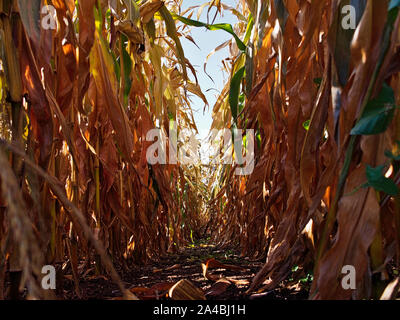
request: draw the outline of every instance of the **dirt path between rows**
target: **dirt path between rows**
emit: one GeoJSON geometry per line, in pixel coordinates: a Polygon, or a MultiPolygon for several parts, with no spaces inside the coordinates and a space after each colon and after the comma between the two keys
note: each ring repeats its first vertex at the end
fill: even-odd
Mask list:
{"type": "MultiPolygon", "coordinates": [[[[188,247],[178,254],[171,254],[161,259],[157,262],[152,262],[142,266],[132,266],[128,272],[119,272],[126,287],[143,299],[168,299],[167,290],[171,285],[183,279],[187,279],[204,292],[207,300],[263,299],[267,300],[276,299],[307,299],[307,293],[304,289],[298,288],[288,289],[286,285],[275,290],[257,295],[249,296],[244,294],[251,280],[264,263],[263,261],[251,261],[247,258],[243,258],[233,249],[220,249],[214,245],[206,244],[199,244],[195,246],[188,247]],[[211,280],[204,277],[202,265],[211,260],[217,263],[221,263],[232,267],[226,268],[210,267],[209,274],[215,278],[223,278],[229,281],[230,285],[217,286],[216,290],[215,279],[211,280]]],[[[60,299],[117,299],[122,295],[116,285],[106,277],[87,274],[80,279],[80,298],[77,295],[74,289],[74,283],[71,276],[64,277],[63,290],[60,299]]]]}

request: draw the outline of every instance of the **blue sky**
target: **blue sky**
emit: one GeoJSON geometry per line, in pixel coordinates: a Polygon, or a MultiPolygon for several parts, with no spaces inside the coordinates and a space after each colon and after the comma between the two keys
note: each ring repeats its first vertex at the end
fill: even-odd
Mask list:
{"type": "MultiPolygon", "coordinates": [[[[191,42],[185,38],[181,38],[182,44],[186,57],[196,69],[199,83],[209,103],[209,107],[203,115],[204,104],[201,99],[195,96],[191,97],[195,120],[200,134],[200,138],[204,138],[210,128],[212,121],[212,109],[216,101],[217,96],[222,89],[224,85],[229,78],[229,74],[225,74],[222,70],[222,60],[229,56],[229,52],[227,47],[219,51],[210,58],[207,65],[207,72],[214,79],[214,84],[210,79],[203,71],[203,66],[207,56],[211,52],[219,45],[228,40],[231,39],[231,35],[223,31],[211,31],[204,28],[198,28],[192,27],[191,34],[200,49],[191,42]]],[[[237,22],[237,18],[227,10],[225,10],[223,17],[218,16],[214,23],[229,23],[233,25],[237,22]]],[[[192,6],[203,4],[207,0],[183,0],[182,12],[192,6]]],[[[207,22],[207,8],[205,8],[199,20],[203,22],[207,22]]],[[[236,0],[223,0],[224,4],[234,7],[236,7],[236,0]]],[[[210,19],[214,18],[215,8],[210,12],[210,19]]],[[[194,13],[191,19],[197,19],[197,8],[194,13]]]]}

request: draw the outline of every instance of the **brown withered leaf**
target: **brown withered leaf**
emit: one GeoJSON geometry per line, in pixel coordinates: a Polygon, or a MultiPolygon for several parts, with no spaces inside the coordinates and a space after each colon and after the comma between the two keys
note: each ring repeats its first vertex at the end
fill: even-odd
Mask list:
{"type": "Polygon", "coordinates": [[[82,102],[83,98],[89,87],[90,71],[90,65],[89,58],[90,52],[94,42],[95,23],[94,16],[94,6],[97,0],[78,0],[79,26],[79,35],[78,39],[79,47],[79,53],[78,60],[79,64],[78,73],[78,92],[77,107],[79,111],[83,113],[82,102]]]}
{"type": "Polygon", "coordinates": [[[128,37],[130,41],[136,44],[144,44],[144,36],[143,31],[133,24],[133,22],[129,20],[124,20],[122,21],[117,21],[115,22],[115,26],[118,31],[123,33],[128,37]]]}
{"type": "Polygon", "coordinates": [[[209,271],[211,269],[217,269],[215,268],[222,269],[240,271],[247,270],[244,268],[239,266],[224,264],[218,261],[213,258],[211,258],[201,264],[203,272],[203,276],[209,280],[216,281],[221,278],[220,277],[215,275],[210,274],[209,271]]]}
{"type": "Polygon", "coordinates": [[[96,40],[91,52],[91,70],[96,84],[97,90],[99,94],[98,99],[104,99],[104,104],[107,108],[107,112],[113,126],[118,144],[125,157],[130,161],[133,149],[133,137],[128,118],[124,109],[118,97],[117,90],[118,85],[117,82],[111,55],[109,53],[105,43],[101,36],[96,30],[96,40]]]}
{"type": "Polygon", "coordinates": [[[136,287],[129,289],[130,291],[131,292],[135,294],[140,300],[154,300],[159,299],[165,297],[168,292],[174,284],[175,283],[167,282],[164,282],[156,284],[149,288],[145,287],[136,287]]]}
{"type": "MultiPolygon", "coordinates": [[[[337,219],[339,224],[337,239],[333,246],[322,259],[317,273],[314,280],[317,281],[318,292],[314,299],[349,299],[352,294],[352,290],[345,290],[340,283],[343,276],[341,273],[343,266],[350,265],[356,267],[356,284],[359,286],[367,267],[368,261],[368,249],[374,237],[378,221],[379,207],[374,190],[372,189],[362,189],[351,196],[343,197],[339,204],[338,215],[337,219]]],[[[352,192],[356,188],[365,182],[365,166],[361,166],[350,174],[344,194],[352,192]]]]}
{"type": "Polygon", "coordinates": [[[380,298],[380,300],[389,300],[396,299],[398,293],[400,288],[400,278],[396,278],[396,279],[389,283],[382,294],[380,298]]]}
{"type": "Polygon", "coordinates": [[[164,1],[149,1],[140,6],[140,11],[141,21],[143,24],[147,24],[153,17],[156,12],[164,5],[164,1]]]}
{"type": "Polygon", "coordinates": [[[18,4],[19,10],[24,27],[29,37],[33,42],[35,47],[38,48],[40,40],[40,18],[41,0],[17,0],[18,4]]]}
{"type": "Polygon", "coordinates": [[[169,293],[169,297],[173,300],[206,300],[206,299],[202,290],[196,287],[191,281],[184,279],[178,282],[173,286],[170,288],[169,293]]]}
{"type": "Polygon", "coordinates": [[[225,278],[221,278],[216,282],[205,292],[205,296],[208,298],[220,298],[225,294],[228,289],[233,287],[234,289],[235,285],[232,282],[225,278]]]}
{"type": "Polygon", "coordinates": [[[315,193],[315,181],[320,180],[317,175],[320,164],[318,155],[322,137],[324,133],[325,124],[328,116],[329,101],[330,93],[330,64],[329,62],[324,76],[316,102],[316,103],[311,116],[310,123],[301,153],[300,168],[300,177],[303,194],[309,206],[312,204],[312,198],[315,193]]]}
{"type": "Polygon", "coordinates": [[[340,116],[341,125],[340,128],[340,134],[341,144],[346,139],[351,129],[353,128],[354,122],[362,105],[365,94],[371,80],[371,76],[377,63],[381,50],[381,42],[387,14],[387,0],[380,3],[368,0],[363,17],[360,22],[358,27],[358,31],[355,35],[351,44],[351,57],[350,66],[352,67],[349,79],[343,91],[342,98],[342,108],[340,116]]]}
{"type": "Polygon", "coordinates": [[[44,167],[47,165],[50,154],[53,135],[53,123],[51,120],[51,112],[49,104],[38,73],[36,69],[36,63],[33,58],[33,56],[28,48],[28,40],[22,39],[21,46],[19,49],[20,53],[21,72],[21,76],[24,89],[24,93],[27,93],[31,104],[31,120],[34,134],[38,141],[40,151],[39,154],[39,164],[44,167]]]}

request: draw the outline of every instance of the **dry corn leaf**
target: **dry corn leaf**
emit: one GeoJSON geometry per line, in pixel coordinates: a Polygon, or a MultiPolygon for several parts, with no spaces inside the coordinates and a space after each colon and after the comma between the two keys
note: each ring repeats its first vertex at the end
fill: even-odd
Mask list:
{"type": "Polygon", "coordinates": [[[206,300],[203,291],[195,286],[191,281],[184,279],[176,283],[169,291],[169,297],[173,300],[206,300]]]}
{"type": "Polygon", "coordinates": [[[147,24],[153,17],[156,12],[159,11],[164,4],[164,1],[149,1],[144,3],[144,4],[140,6],[140,12],[141,20],[143,24],[147,24]]]}

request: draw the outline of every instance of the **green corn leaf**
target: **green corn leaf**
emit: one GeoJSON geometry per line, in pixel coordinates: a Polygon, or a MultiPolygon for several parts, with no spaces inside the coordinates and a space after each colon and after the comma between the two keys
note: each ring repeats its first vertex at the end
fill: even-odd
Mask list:
{"type": "Polygon", "coordinates": [[[351,135],[373,135],[381,133],[385,131],[389,125],[393,118],[394,113],[394,109],[395,100],[394,93],[393,89],[386,84],[384,84],[380,93],[378,97],[368,102],[366,106],[363,114],[361,118],[354,127],[351,131],[351,135]]]}
{"type": "Polygon", "coordinates": [[[397,156],[392,153],[392,152],[388,150],[387,149],[384,153],[386,157],[392,160],[396,161],[400,161],[400,155],[397,156]]]}
{"type": "Polygon", "coordinates": [[[174,13],[172,13],[173,18],[178,20],[185,24],[190,26],[201,27],[207,27],[207,24],[199,21],[183,17],[183,16],[178,15],[174,13]]]}
{"type": "Polygon", "coordinates": [[[372,166],[367,166],[366,173],[367,178],[368,182],[365,186],[366,187],[371,187],[378,191],[382,191],[390,195],[394,196],[398,194],[398,188],[394,181],[390,179],[385,177],[382,173],[383,169],[386,166],[382,165],[375,168],[370,167],[372,166]]]}
{"type": "Polygon", "coordinates": [[[218,24],[208,24],[198,21],[183,17],[179,15],[171,13],[175,20],[176,19],[182,22],[187,25],[197,27],[204,27],[208,29],[209,30],[223,30],[227,32],[232,35],[235,39],[236,42],[239,49],[244,52],[246,50],[246,46],[240,39],[233,30],[233,28],[231,24],[222,23],[218,24]]]}
{"type": "MultiPolygon", "coordinates": [[[[396,155],[394,155],[392,151],[388,150],[387,149],[384,153],[386,157],[392,160],[396,161],[400,161],[400,154],[396,155]]],[[[400,140],[396,140],[396,143],[399,150],[400,147],[400,140]]]]}
{"type": "Polygon", "coordinates": [[[245,67],[242,67],[236,72],[231,81],[230,85],[229,98],[229,102],[233,119],[237,120],[236,119],[238,114],[238,106],[241,82],[244,76],[245,71],[245,67]]]}
{"type": "Polygon", "coordinates": [[[250,39],[251,35],[254,25],[254,19],[252,15],[250,14],[247,26],[246,31],[243,42],[247,44],[250,39]]]}
{"type": "Polygon", "coordinates": [[[233,30],[232,26],[231,24],[221,23],[222,24],[207,25],[206,28],[210,30],[223,30],[229,33],[234,37],[236,42],[238,46],[241,51],[245,51],[246,50],[246,46],[240,39],[233,30]]]}
{"type": "Polygon", "coordinates": [[[313,81],[316,85],[320,86],[322,83],[322,78],[314,78],[313,81]]]}

